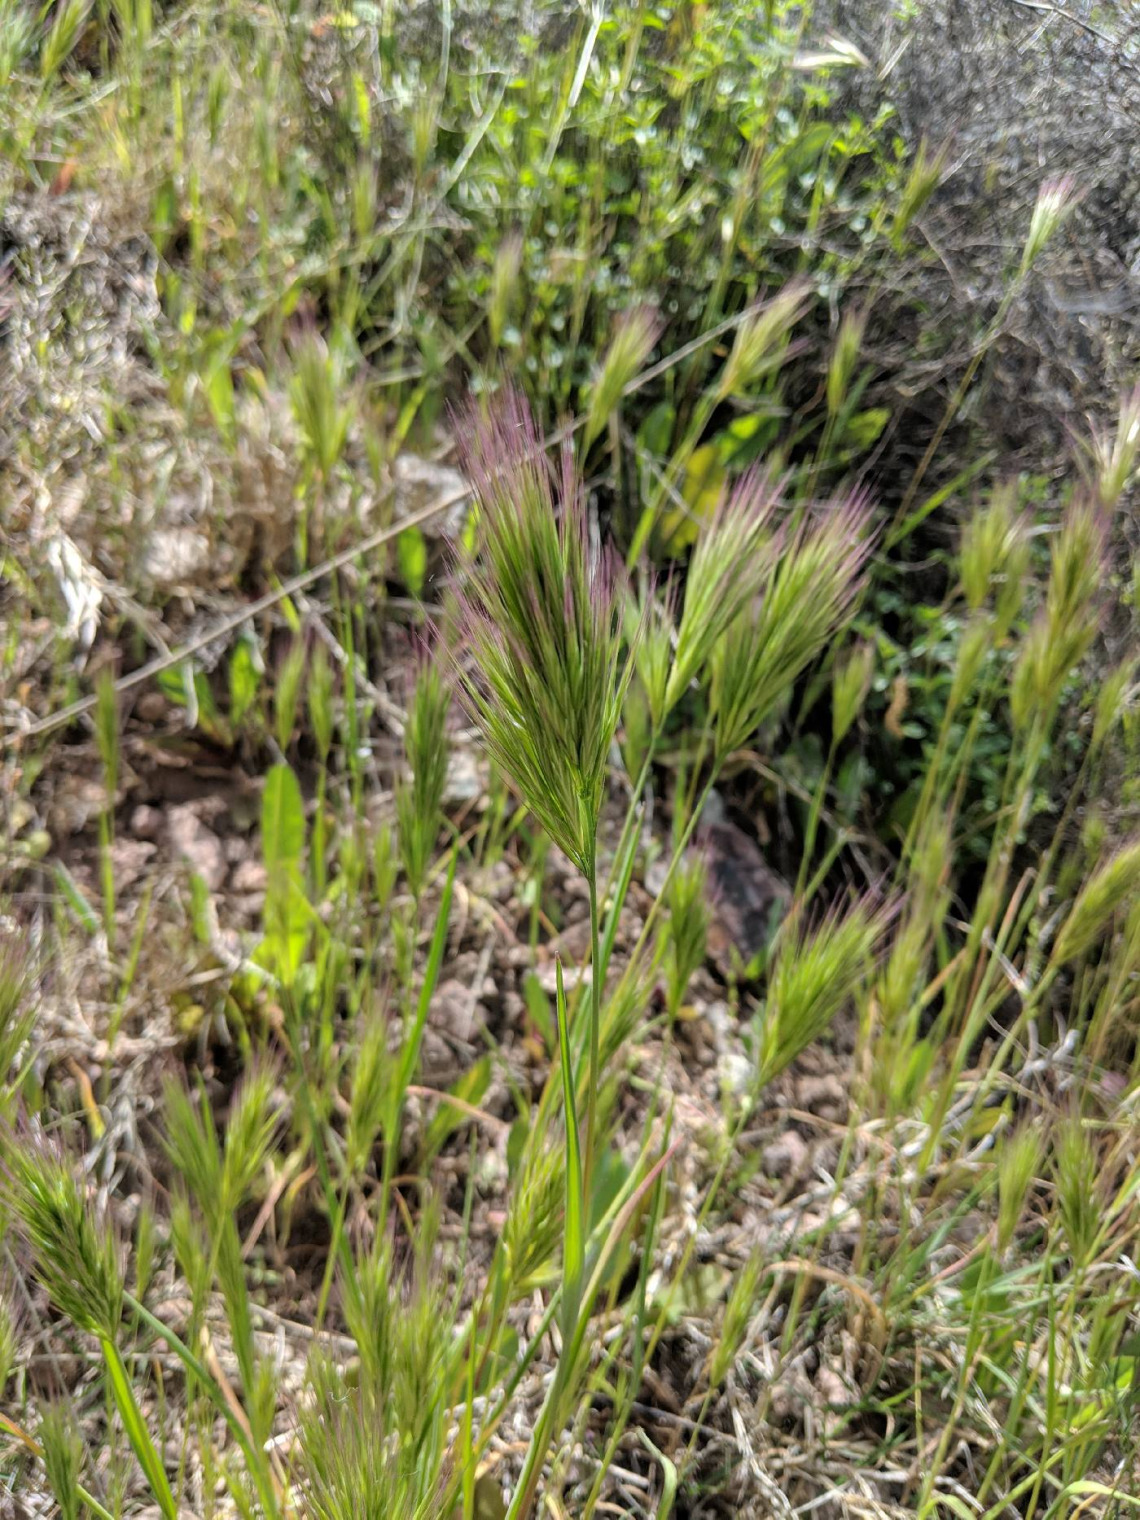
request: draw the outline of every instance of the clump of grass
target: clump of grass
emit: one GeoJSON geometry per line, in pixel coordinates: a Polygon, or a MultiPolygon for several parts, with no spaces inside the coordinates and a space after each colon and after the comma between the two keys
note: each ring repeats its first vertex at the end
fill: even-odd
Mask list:
{"type": "Polygon", "coordinates": [[[54,1403],[42,1409],[38,1434],[43,1453],[44,1468],[62,1520],[79,1520],[83,1502],[81,1480],[85,1447],[71,1408],[64,1403],[54,1403]]]}
{"type": "Polygon", "coordinates": [[[352,1387],[329,1363],[318,1362],[311,1373],[310,1404],[299,1426],[299,1512],[313,1520],[432,1520],[439,1513],[444,1477],[442,1470],[411,1462],[386,1424],[386,1412],[372,1385],[352,1387]]]}
{"type": "Polygon", "coordinates": [[[817,928],[811,931],[800,924],[786,924],[769,978],[765,1003],[757,1021],[756,1085],[764,1086],[782,1072],[802,1050],[825,1033],[837,1015],[866,984],[874,955],[893,914],[891,909],[862,901],[845,910],[834,908],[817,928]]]}
{"type": "MultiPolygon", "coordinates": [[[[498,798],[474,838],[458,826],[434,927],[419,920],[439,858],[446,693],[429,667],[411,698],[395,831],[370,819],[367,700],[376,608],[351,575],[328,583],[334,618],[310,660],[300,635],[272,674],[271,722],[242,729],[244,762],[272,753],[261,832],[269,885],[262,944],[216,939],[196,888],[194,957],[239,944],[241,971],[195,960],[171,997],[198,1019],[196,1058],[247,1072],[222,1128],[201,1092],[172,1081],[157,1116],[173,1170],[168,1205],[140,1211],[131,1279],[71,1165],[32,1142],[10,1163],[12,1224],[58,1308],[101,1341],[114,1409],[169,1427],[185,1398],[184,1471],[226,1483],[241,1515],[494,1517],[518,1447],[504,1429],[524,1379],[546,1380],[510,1515],[529,1513],[547,1462],[550,1512],[601,1514],[637,1407],[667,1367],[692,1443],[647,1450],[662,1480],[634,1473],[645,1510],[717,1505],[703,1444],[734,1460],[714,1397],[751,1349],[773,1390],[790,1356],[826,1371],[841,1302],[844,1366],[862,1379],[842,1440],[776,1439],[774,1469],[805,1511],[856,1482],[925,1517],[944,1507],[1051,1517],[1121,1503],[1132,1440],[1137,1190],[1127,1123],[1135,1103],[1136,847],[1101,848],[1118,815],[1089,816],[1102,772],[1135,786],[1132,650],[1078,684],[1107,619],[1106,521],[1136,480],[1136,395],[1090,449],[1090,485],[1063,517],[1046,586],[1033,584],[1033,510],[1000,486],[968,520],[939,628],[961,621],[942,724],[914,790],[889,817],[871,815],[857,795],[887,739],[859,717],[891,644],[891,619],[866,617],[849,645],[870,539],[870,512],[851,498],[814,513],[817,480],[839,480],[888,418],[865,404],[867,315],[878,303],[877,238],[900,249],[943,173],[946,149],[893,162],[882,123],[842,122],[799,48],[803,7],[682,7],[661,29],[646,7],[583,21],[574,52],[505,71],[441,11],[438,58],[405,47],[391,7],[291,30],[237,22],[155,30],[148,0],[132,0],[100,37],[99,90],[88,90],[86,6],[9,7],[0,34],[12,160],[26,176],[103,172],[109,152],[153,199],[165,341],[154,357],[181,447],[202,430],[183,405],[204,398],[222,441],[212,480],[250,475],[244,405],[284,397],[300,445],[301,557],[330,503],[360,490],[349,438],[358,417],[375,485],[396,448],[432,450],[443,377],[467,368],[489,396],[507,359],[552,413],[584,399],[579,461],[609,440],[602,497],[643,510],[630,554],[693,547],[686,569],[632,597],[597,545],[578,472],[549,470],[534,426],[511,397],[473,447],[485,542],[466,583],[466,699],[531,815],[585,875],[591,902],[591,986],[568,999],[562,973],[531,1064],[549,1059],[537,1098],[511,1050],[484,1056],[443,1093],[415,1081],[447,953],[453,885],[467,951],[486,904],[455,873],[512,849],[498,798]],[[774,788],[797,892],[755,994],[753,1088],[725,1099],[715,1176],[689,1217],[705,1158],[687,1110],[637,1068],[660,1034],[650,996],[662,973],[674,1014],[705,947],[705,875],[686,853],[706,789],[736,763],[774,788]],[[697,1245],[741,1216],[736,1177],[756,1178],[757,1093],[852,1005],[859,1016],[858,1083],[819,1224],[799,1230],[773,1282],[780,1346],[755,1314],[768,1245],[728,1284],[723,1316],[701,1307],[697,1245]],[[317,1345],[291,1459],[272,1438],[282,1399],[275,1364],[253,1333],[316,1188],[330,1223],[314,1319],[319,1344],[331,1305],[355,1341],[360,1363],[341,1369],[317,1345]],[[808,247],[843,315],[814,400],[788,371],[812,304],[806,283],[740,312],[758,277],[780,281],[808,247]],[[684,764],[664,885],[607,996],[657,776],[684,764]],[[473,1127],[463,1200],[438,1232],[426,1157],[462,1124],[473,1127]],[[978,740],[1011,713],[1008,770],[981,825],[962,808],[978,740]],[[633,783],[609,882],[599,884],[599,817],[619,739],[633,783]],[[897,919],[858,895],[814,920],[809,905],[896,855],[897,919]],[[189,1347],[140,1301],[171,1268],[189,1285],[189,1347]],[[654,1355],[678,1320],[709,1339],[694,1406],[675,1357],[654,1355]],[[115,1349],[146,1331],[186,1370],[151,1401],[145,1359],[115,1349]],[[1071,793],[1043,798],[1039,778],[1063,744],[1085,756],[1071,793]],[[684,1218],[663,1176],[673,1124],[685,1149],[684,1218]],[[238,1369],[222,1386],[210,1373],[219,1308],[238,1369]],[[280,334],[304,300],[328,320],[291,349],[280,334]],[[642,374],[661,330],[645,301],[659,300],[679,352],[642,374]],[[618,131],[621,174],[598,173],[597,122],[618,131]],[[980,890],[960,863],[968,828],[988,859],[980,890]],[[809,465],[749,474],[744,459],[798,460],[815,434],[809,465]],[[411,145],[407,217],[394,212],[404,143],[411,145]],[[1074,1102],[1060,1125],[1040,1123],[1061,1090],[1074,1102]],[[477,255],[455,258],[456,208],[477,255]],[[858,309],[843,305],[843,282],[870,292],[858,309]],[[280,1069],[262,1061],[262,1045],[288,1046],[280,1069]],[[411,1089],[430,1118],[405,1124],[411,1089]],[[793,721],[767,740],[794,691],[793,721]],[[401,866],[413,900],[391,899],[401,866]],[[807,1315],[806,1284],[827,1285],[807,1315]]],[[[1008,288],[902,501],[892,545],[953,494],[914,497],[928,465],[973,480],[979,461],[942,461],[937,448],[1025,282],[1073,207],[1072,183],[1045,185],[1008,288]]],[[[58,1103],[54,1045],[28,1059],[31,992],[19,957],[0,961],[2,1103],[58,1103]]],[[[100,868],[107,945],[130,895],[116,888],[110,814],[120,763],[113,683],[102,680],[94,713],[106,785],[100,868]]],[[[80,1487],[84,1462],[67,1414],[46,1409],[41,1448],[62,1512],[106,1514],[80,1487]]],[[[98,444],[119,501],[132,499],[131,444],[155,419],[115,396],[98,444]]],[[[525,885],[533,944],[557,912],[537,868],[525,885]]],[[[136,1427],[131,1438],[162,1514],[170,1501],[136,1427]]],[[[913,671],[896,715],[912,733],[923,682],[913,671]]],[[[204,716],[211,688],[201,671],[184,683],[204,716]]],[[[765,1465],[763,1398],[748,1436],[765,1465]]],[[[443,1175],[462,1185],[462,1155],[449,1145],[443,1175]]]]}

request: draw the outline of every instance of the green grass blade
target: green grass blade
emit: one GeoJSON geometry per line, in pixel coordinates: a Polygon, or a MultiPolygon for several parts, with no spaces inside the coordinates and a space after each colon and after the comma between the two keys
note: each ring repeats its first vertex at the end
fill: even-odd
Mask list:
{"type": "Polygon", "coordinates": [[[178,1520],[178,1509],[160,1457],[150,1437],[135,1398],[130,1379],[117,1347],[112,1340],[102,1337],[101,1346],[114,1400],[127,1435],[143,1470],[155,1501],[166,1520],[178,1520]]]}
{"type": "Polygon", "coordinates": [[[637,1434],[645,1450],[661,1465],[663,1473],[662,1496],[656,1511],[656,1520],[667,1520],[673,1511],[678,1485],[678,1471],[675,1463],[656,1447],[643,1430],[639,1429],[637,1434]]]}
{"type": "Polygon", "coordinates": [[[80,924],[87,933],[93,937],[98,935],[101,927],[100,918],[67,867],[62,862],[56,861],[53,866],[57,885],[64,899],[74,912],[80,924]]]}
{"type": "Polygon", "coordinates": [[[299,785],[295,772],[286,764],[277,764],[268,772],[262,798],[262,847],[265,866],[270,873],[299,865],[304,847],[304,809],[299,785]]]}

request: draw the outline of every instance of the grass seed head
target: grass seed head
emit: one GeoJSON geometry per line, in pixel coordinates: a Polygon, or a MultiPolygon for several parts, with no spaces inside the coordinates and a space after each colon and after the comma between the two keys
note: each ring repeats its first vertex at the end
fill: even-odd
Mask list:
{"type": "Polygon", "coordinates": [[[958,648],[957,663],[951,687],[950,702],[952,707],[956,707],[974,691],[980,672],[993,643],[994,627],[992,618],[986,612],[971,616],[962,633],[958,648]]]}
{"type": "Polygon", "coordinates": [[[1089,651],[1102,622],[1101,591],[1104,578],[1108,521],[1096,501],[1087,496],[1074,499],[1054,540],[1045,604],[1027,633],[1014,672],[1011,691],[1011,708],[1016,726],[1023,729],[1033,718],[1048,714],[1060,698],[1065,681],[1089,651]]]}
{"type": "Polygon", "coordinates": [[[1009,1249],[1024,1212],[1027,1197],[1041,1165],[1043,1151],[1039,1130],[1029,1125],[1023,1125],[1004,1139],[998,1152],[997,1171],[998,1196],[997,1241],[999,1254],[1003,1255],[1009,1249]]]}
{"type": "Polygon", "coordinates": [[[1140,462],[1140,383],[1121,398],[1116,427],[1113,433],[1095,428],[1088,451],[1091,456],[1094,481],[1101,505],[1110,512],[1135,480],[1140,462]]]}
{"type": "Polygon", "coordinates": [[[193,1195],[207,1204],[215,1206],[222,1189],[223,1159],[204,1091],[194,1095],[183,1082],[169,1077],[163,1087],[163,1112],[165,1120],[164,1146],[174,1166],[193,1195]]]}
{"type": "Polygon", "coordinates": [[[0,1117],[4,1116],[14,1102],[19,1071],[13,1072],[31,1031],[35,1015],[35,1005],[30,965],[26,951],[20,941],[0,931],[0,1117]]]}
{"type": "Polygon", "coordinates": [[[557,492],[531,413],[516,392],[506,393],[490,420],[475,417],[467,430],[466,464],[480,509],[483,528],[482,554],[464,573],[460,601],[462,652],[460,672],[463,694],[492,758],[552,838],[586,875],[593,871],[597,824],[603,799],[607,764],[632,668],[622,628],[622,597],[614,564],[589,545],[584,493],[567,448],[557,492]]]}
{"type": "Polygon", "coordinates": [[[660,724],[673,708],[707,661],[715,645],[737,617],[748,611],[767,580],[779,550],[779,540],[772,527],[772,518],[780,498],[779,484],[769,475],[756,468],[746,473],[719,507],[708,529],[699,537],[691,558],[686,578],[683,610],[677,630],[675,653],[665,689],[662,711],[654,717],[660,724]]]}
{"type": "Polygon", "coordinates": [[[742,1348],[756,1312],[759,1289],[766,1261],[764,1252],[757,1247],[750,1255],[740,1272],[736,1274],[726,1302],[719,1335],[711,1354],[709,1364],[709,1384],[714,1390],[722,1385],[742,1348]]]}
{"type": "Polygon", "coordinates": [[[1061,642],[1082,636],[1090,624],[1094,630],[1099,620],[1094,612],[1103,584],[1108,536],[1108,519],[1098,503],[1090,496],[1079,496],[1069,507],[1053,544],[1050,575],[1046,598],[1046,607],[1053,637],[1061,642]]]}
{"type": "Polygon", "coordinates": [[[792,925],[788,936],[782,939],[770,976],[758,1033],[757,1084],[762,1087],[782,1072],[808,1044],[819,1038],[850,999],[865,985],[875,952],[892,914],[891,909],[864,900],[845,910],[833,909],[814,931],[792,925]]]}
{"type": "Polygon", "coordinates": [[[917,913],[931,929],[940,927],[936,920],[944,906],[954,852],[952,817],[948,812],[932,809],[926,813],[918,828],[908,876],[908,905],[912,913],[917,913]]]}
{"type": "Polygon", "coordinates": [[[857,366],[866,326],[868,314],[867,309],[856,309],[845,314],[841,321],[828,368],[826,386],[827,409],[829,417],[836,417],[846,398],[857,366]]]}
{"type": "Polygon", "coordinates": [[[42,1449],[44,1466],[52,1494],[59,1508],[60,1520],[78,1520],[82,1506],[80,1487],[84,1450],[84,1444],[71,1407],[56,1401],[42,1408],[37,1436],[42,1449]]]}
{"type": "Polygon", "coordinates": [[[389,1092],[389,1078],[391,1070],[387,1047],[388,1029],[386,1020],[379,1009],[373,1009],[370,1017],[362,1022],[362,1030],[352,1067],[352,1086],[345,1140],[346,1165],[350,1174],[358,1179],[364,1173],[380,1130],[389,1092]]]}
{"type": "Polygon", "coordinates": [[[862,573],[869,550],[867,531],[868,511],[862,498],[857,495],[832,505],[819,516],[808,520],[770,567],[758,607],[742,611],[710,652],[711,712],[718,755],[722,758],[745,743],[790,691],[797,677],[849,620],[862,583],[862,573]]]}
{"type": "Polygon", "coordinates": [[[1131,906],[1140,892],[1140,840],[1134,840],[1108,859],[1087,881],[1079,893],[1054,942],[1052,959],[1057,964],[1063,964],[1085,954],[1094,947],[1121,908],[1131,906]]]}
{"type": "Polygon", "coordinates": [[[14,1310],[10,1283],[4,1280],[0,1294],[0,1390],[4,1389],[15,1366],[18,1352],[17,1333],[19,1322],[14,1310]]]}
{"type": "Polygon", "coordinates": [[[1022,254],[1019,275],[1024,276],[1033,266],[1055,234],[1072,213],[1080,199],[1075,176],[1068,174],[1043,182],[1039,190],[1022,254]]]}
{"type": "Polygon", "coordinates": [[[623,313],[616,321],[612,337],[591,388],[582,441],[583,455],[608,424],[610,418],[618,409],[626,389],[643,369],[660,335],[662,325],[658,314],[651,306],[640,306],[623,313]]]}
{"type": "Polygon", "coordinates": [[[832,720],[833,742],[838,745],[845,738],[861,712],[873,678],[875,653],[872,643],[864,641],[856,645],[836,663],[832,681],[832,720]]]}
{"type": "Polygon", "coordinates": [[[106,1340],[116,1336],[120,1319],[123,1287],[117,1243],[107,1221],[97,1219],[68,1159],[36,1133],[27,1133],[8,1136],[5,1145],[3,1193],[6,1201],[31,1252],[34,1273],[58,1307],[79,1329],[106,1340]]]}
{"type": "Polygon", "coordinates": [[[1012,483],[995,488],[986,505],[973,513],[963,527],[959,556],[959,572],[968,607],[974,613],[983,606],[995,583],[1003,584],[1009,570],[1022,564],[1019,549],[1027,540],[1026,529],[1016,513],[1016,488],[1012,483]]]}
{"type": "Polygon", "coordinates": [[[948,141],[934,152],[930,151],[927,141],[923,137],[916,151],[896,209],[891,232],[892,241],[897,249],[901,247],[905,233],[915,218],[926,205],[940,184],[950,145],[948,141]]]}
{"type": "Polygon", "coordinates": [[[330,1361],[318,1360],[310,1369],[311,1400],[301,1420],[297,1444],[300,1481],[297,1485],[300,1515],[306,1520],[434,1520],[439,1511],[443,1481],[442,1465],[418,1464],[393,1430],[391,1414],[381,1397],[369,1386],[352,1387],[330,1361]]]}
{"type": "Polygon", "coordinates": [[[548,1284],[556,1275],[556,1263],[564,1232],[565,1152],[560,1146],[544,1146],[540,1135],[532,1138],[520,1167],[520,1174],[507,1210],[502,1237],[512,1295],[520,1297],[548,1284]]]}
{"type": "Polygon", "coordinates": [[[236,1090],[226,1119],[222,1179],[224,1205],[227,1211],[235,1210],[245,1201],[256,1179],[261,1172],[270,1153],[281,1119],[276,1099],[277,1072],[273,1065],[262,1060],[249,1068],[236,1090]]]}
{"type": "Polygon", "coordinates": [[[347,1327],[356,1343],[360,1360],[360,1383],[362,1388],[378,1396],[392,1385],[393,1335],[392,1320],[399,1307],[399,1289],[394,1280],[391,1236],[380,1236],[373,1243],[370,1250],[357,1261],[354,1273],[345,1279],[342,1286],[342,1306],[347,1327]]]}
{"type": "Polygon", "coordinates": [[[709,884],[706,862],[698,853],[680,863],[673,873],[666,892],[666,903],[669,913],[667,932],[668,1007],[675,1013],[682,1003],[690,981],[705,959],[711,916],[709,884]]]}
{"type": "Polygon", "coordinates": [[[626,624],[629,637],[635,641],[635,667],[653,730],[659,732],[669,709],[668,696],[676,630],[674,599],[671,586],[664,597],[657,596],[652,583],[644,583],[636,600],[632,595],[628,598],[626,624]]]}
{"type": "Polygon", "coordinates": [[[1048,621],[1044,615],[1039,615],[1032,622],[1022,641],[1010,686],[1010,706],[1015,730],[1022,733],[1036,720],[1049,711],[1049,700],[1052,687],[1052,658],[1048,621]]]}
{"type": "Polygon", "coordinates": [[[920,916],[911,911],[894,939],[876,988],[883,1023],[888,1032],[904,1027],[915,1006],[915,998],[928,961],[930,942],[929,928],[920,916]]]}
{"type": "Polygon", "coordinates": [[[1130,701],[1134,700],[1138,661],[1136,655],[1129,654],[1107,673],[1102,679],[1096,698],[1093,729],[1090,745],[1091,752],[1099,751],[1121,717],[1129,709],[1130,701]]]}
{"type": "Polygon", "coordinates": [[[1054,1183],[1061,1226],[1074,1265],[1079,1269],[1089,1266],[1095,1254],[1101,1233],[1103,1201],[1095,1181],[1100,1176],[1100,1159],[1090,1134],[1079,1116],[1074,1113],[1060,1124],[1054,1136],[1054,1183]]]}
{"type": "Polygon", "coordinates": [[[304,333],[298,340],[293,350],[293,373],[289,383],[289,394],[294,416],[305,451],[314,469],[326,480],[343,454],[353,413],[352,405],[345,400],[341,366],[314,329],[304,333]]]}
{"type": "Polygon", "coordinates": [[[754,383],[783,361],[791,330],[807,311],[812,290],[805,281],[797,280],[790,283],[738,325],[731,351],[722,371],[717,390],[717,400],[723,400],[743,393],[754,383]]]}

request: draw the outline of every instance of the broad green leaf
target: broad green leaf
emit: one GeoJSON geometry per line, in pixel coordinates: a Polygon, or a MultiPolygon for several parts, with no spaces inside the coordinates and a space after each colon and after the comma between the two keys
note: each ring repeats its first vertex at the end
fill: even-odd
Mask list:
{"type": "Polygon", "coordinates": [[[256,959],[277,975],[287,986],[291,986],[303,964],[312,931],[320,922],[305,894],[296,867],[289,865],[273,870],[270,875],[264,910],[265,938],[256,959]]]}
{"type": "Polygon", "coordinates": [[[247,634],[239,638],[231,657],[229,670],[230,706],[230,721],[236,728],[255,700],[260,682],[262,667],[256,641],[251,635],[247,634]]]}
{"type": "Polygon", "coordinates": [[[721,462],[735,474],[746,466],[765,456],[778,438],[781,423],[786,415],[786,409],[773,403],[758,402],[756,410],[736,418],[718,434],[715,440],[721,462]]]}
{"type": "Polygon", "coordinates": [[[687,509],[671,504],[661,512],[655,534],[659,552],[669,557],[677,556],[697,539],[702,523],[711,516],[723,494],[726,474],[718,446],[715,442],[696,448],[689,461],[680,488],[679,494],[687,509]]]}
{"type": "Polygon", "coordinates": [[[637,442],[644,449],[662,460],[669,452],[677,415],[672,406],[666,402],[661,402],[651,411],[642,423],[637,432],[637,442]]]}
{"type": "Polygon", "coordinates": [[[398,536],[396,543],[398,567],[401,579],[412,596],[421,596],[427,569],[427,545],[423,533],[415,526],[403,530],[398,536]]]}
{"type": "MultiPolygon", "coordinates": [[[[720,499],[724,487],[725,471],[718,442],[714,441],[695,450],[687,465],[681,493],[690,510],[698,520],[702,520],[712,513],[720,499]]],[[[695,538],[696,532],[695,525],[692,532],[695,538]]]]}
{"type": "Polygon", "coordinates": [[[208,372],[203,381],[203,388],[213,420],[226,443],[232,442],[235,434],[235,399],[232,373],[229,361],[216,363],[208,372]]]}
{"type": "Polygon", "coordinates": [[[155,676],[158,687],[167,700],[177,706],[186,707],[193,689],[193,676],[189,662],[185,661],[161,671],[155,676]]]}
{"type": "Polygon", "coordinates": [[[268,772],[262,799],[262,847],[264,863],[269,871],[299,865],[304,848],[305,830],[303,806],[299,784],[293,770],[287,764],[277,764],[268,772]]]}
{"type": "Polygon", "coordinates": [[[871,408],[856,413],[847,420],[843,431],[844,441],[851,446],[861,450],[869,448],[879,437],[890,419],[891,414],[888,408],[871,408]]]}

